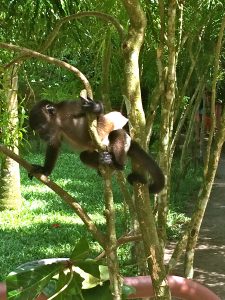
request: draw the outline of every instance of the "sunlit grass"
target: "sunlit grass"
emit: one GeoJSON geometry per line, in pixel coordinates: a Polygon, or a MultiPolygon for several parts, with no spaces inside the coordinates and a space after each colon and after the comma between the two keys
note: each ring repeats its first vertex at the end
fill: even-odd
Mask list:
{"type": "MultiPolygon", "coordinates": [[[[20,211],[7,210],[0,213],[0,280],[3,280],[7,274],[17,266],[27,261],[49,257],[65,257],[69,256],[77,240],[83,236],[87,236],[93,246],[92,250],[98,254],[101,250],[98,244],[92,240],[83,223],[71,208],[65,203],[46,186],[34,179],[30,181],[25,171],[21,169],[21,180],[22,186],[23,204],[20,211]]],[[[76,155],[71,153],[61,154],[61,155],[56,167],[52,175],[52,179],[59,185],[71,194],[84,208],[95,223],[102,228],[105,224],[103,195],[102,186],[102,181],[95,171],[83,166],[76,155]]],[[[123,212],[121,200],[122,198],[117,187],[115,192],[116,210],[123,212]]],[[[40,163],[43,159],[43,155],[32,155],[26,157],[31,163],[40,163]]],[[[123,222],[123,215],[117,219],[119,223],[123,222]]],[[[120,227],[124,227],[118,224],[120,227]]]]}

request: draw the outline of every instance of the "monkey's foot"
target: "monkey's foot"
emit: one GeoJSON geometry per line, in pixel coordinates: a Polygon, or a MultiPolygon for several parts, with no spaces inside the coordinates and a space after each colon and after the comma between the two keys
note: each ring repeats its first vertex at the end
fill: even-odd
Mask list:
{"type": "Polygon", "coordinates": [[[133,184],[135,182],[145,184],[147,183],[147,180],[141,175],[137,173],[132,173],[128,175],[127,179],[130,184],[133,184]]]}

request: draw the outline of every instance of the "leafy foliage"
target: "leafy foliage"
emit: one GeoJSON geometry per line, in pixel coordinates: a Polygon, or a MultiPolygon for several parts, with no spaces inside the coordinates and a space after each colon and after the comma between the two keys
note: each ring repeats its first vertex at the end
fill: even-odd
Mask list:
{"type": "MultiPolygon", "coordinates": [[[[98,262],[89,258],[89,246],[87,241],[83,238],[78,242],[73,251],[70,258],[59,258],[47,259],[26,263],[17,268],[7,276],[6,280],[8,292],[8,299],[15,300],[31,300],[33,299],[42,292],[49,297],[53,297],[58,300],[65,299],[70,300],[81,299],[85,300],[94,299],[108,300],[112,299],[109,284],[108,268],[102,265],[98,262]]],[[[124,287],[124,294],[128,295],[133,292],[133,289],[128,287],[124,287]]]]}
{"type": "Polygon", "coordinates": [[[59,294],[55,299],[83,299],[81,288],[89,289],[104,283],[99,270],[99,264],[92,260],[88,259],[89,249],[87,242],[83,239],[76,246],[70,259],[49,259],[31,262],[32,263],[27,263],[17,268],[14,272],[10,273],[6,279],[9,299],[14,299],[29,300],[33,299],[44,290],[48,294],[59,294]]]}
{"type": "MultiPolygon", "coordinates": [[[[194,90],[203,74],[205,74],[205,86],[210,89],[215,44],[223,12],[224,4],[220,1],[192,1],[185,3],[183,20],[181,14],[182,1],[177,4],[177,27],[175,35],[175,43],[177,48],[176,63],[176,101],[174,107],[174,119],[178,120],[188,105],[194,90]],[[186,87],[185,82],[194,59],[196,59],[196,64],[186,87]],[[180,35],[185,38],[179,41],[180,35]],[[182,27],[178,27],[182,19],[182,27]],[[184,86],[186,90],[182,95],[184,86]]],[[[101,96],[102,88],[102,60],[105,40],[110,29],[112,52],[109,80],[110,84],[110,97],[113,103],[113,107],[120,108],[122,100],[123,88],[123,65],[121,57],[121,42],[117,34],[106,24],[101,23],[95,18],[90,17],[71,22],[62,27],[56,40],[47,53],[75,65],[85,73],[92,84],[96,97],[101,96]]],[[[2,40],[19,44],[35,49],[39,49],[46,37],[52,31],[58,19],[80,11],[91,10],[99,10],[117,16],[123,26],[128,27],[128,19],[122,7],[121,1],[116,0],[98,1],[75,1],[69,0],[57,1],[51,0],[39,1],[4,0],[2,4],[0,34],[2,40]]],[[[163,48],[159,51],[160,35],[160,30],[168,21],[167,10],[168,6],[166,2],[163,18],[159,13],[158,3],[154,2],[142,1],[148,20],[145,43],[140,58],[143,102],[146,111],[153,97],[151,97],[158,88],[160,68],[165,72],[165,84],[169,65],[168,58],[168,43],[164,42],[163,48]],[[160,51],[163,55],[161,67],[158,58],[160,51]]],[[[57,101],[63,98],[75,98],[81,88],[80,84],[75,81],[73,75],[42,63],[36,63],[30,61],[25,63],[24,72],[20,78],[23,88],[22,95],[26,94],[27,87],[34,90],[34,99],[43,97],[57,101]]],[[[20,270],[17,277],[11,277],[12,292],[16,291],[15,298],[19,293],[25,292],[22,296],[33,295],[47,285],[47,280],[53,287],[54,291],[59,291],[67,284],[73,284],[73,288],[63,290],[57,297],[62,300],[64,294],[72,299],[80,296],[82,277],[80,272],[70,271],[65,274],[61,260],[51,264],[54,272],[50,274],[47,265],[43,269],[36,269],[37,273],[44,276],[43,280],[26,269],[25,274],[20,270]],[[21,277],[21,282],[29,276],[32,289],[20,291],[12,284],[15,283],[18,287],[21,277]]],[[[100,271],[94,263],[86,259],[86,252],[78,248],[67,262],[70,266],[72,258],[79,251],[81,258],[83,271],[94,276],[92,283],[99,280],[100,271]]],[[[191,196],[187,191],[187,184],[182,194],[180,192],[182,188],[181,180],[177,180],[178,186],[175,190],[171,202],[176,208],[191,196]]],[[[169,216],[169,229],[173,227],[174,222],[178,224],[176,231],[180,230],[179,223],[185,222],[184,217],[178,218],[172,212],[169,216]]],[[[157,107],[154,129],[159,132],[163,107],[157,107]]],[[[44,212],[44,205],[49,208],[55,200],[47,194],[38,211],[44,212]]],[[[7,128],[7,114],[1,104],[1,122],[0,128],[7,128]]],[[[5,64],[13,56],[2,50],[0,61],[5,64]]],[[[68,188],[75,183],[63,174],[60,179],[68,188]]],[[[83,205],[90,206],[82,192],[78,191],[82,195],[81,200],[83,205]]],[[[99,209],[99,201],[90,208],[99,209]]],[[[96,194],[91,190],[91,197],[95,200],[96,194]]],[[[80,179],[79,186],[84,187],[85,183],[80,179]]],[[[108,291],[108,283],[103,283],[104,288],[108,291]]],[[[91,289],[97,289],[97,295],[101,298],[97,286],[91,289]]],[[[33,102],[28,98],[27,107],[33,102]]],[[[166,29],[162,36],[167,36],[166,29]]],[[[21,116],[24,122],[24,111],[21,116]]],[[[69,229],[68,235],[72,233],[69,229]]],[[[191,181],[187,178],[190,185],[191,181]]],[[[57,212],[61,209],[57,208],[57,212]]]]}

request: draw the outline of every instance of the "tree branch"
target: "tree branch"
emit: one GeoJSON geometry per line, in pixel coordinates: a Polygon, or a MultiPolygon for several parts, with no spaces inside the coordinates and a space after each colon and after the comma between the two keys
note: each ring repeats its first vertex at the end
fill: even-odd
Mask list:
{"type": "MultiPolygon", "coordinates": [[[[106,22],[110,22],[116,29],[121,39],[121,41],[123,41],[125,34],[124,28],[123,27],[117,20],[117,19],[110,15],[105,13],[93,11],[89,11],[85,12],[82,12],[68,16],[65,17],[57,21],[55,27],[46,39],[45,41],[40,47],[38,51],[42,52],[42,53],[46,51],[51,45],[54,41],[58,34],[62,26],[67,22],[81,18],[86,17],[97,17],[101,19],[106,22]]],[[[22,55],[14,59],[6,65],[5,64],[5,68],[8,68],[15,63],[25,59],[29,58],[29,54],[22,54],[22,55]]]]}
{"type": "Polygon", "coordinates": [[[16,45],[0,42],[0,48],[2,48],[13,51],[20,52],[21,52],[29,56],[42,60],[66,69],[74,73],[81,80],[84,85],[84,86],[87,91],[88,95],[92,98],[92,90],[89,82],[84,74],[75,67],[66,62],[60,60],[53,57],[48,56],[33,50],[23,47],[18,46],[16,45]]]}
{"type": "MultiPolygon", "coordinates": [[[[133,231],[131,232],[130,232],[126,235],[124,235],[117,239],[117,248],[124,244],[131,242],[140,241],[142,240],[142,235],[140,234],[136,234],[135,236],[133,231]]],[[[101,252],[95,259],[99,261],[100,260],[104,258],[106,254],[105,250],[101,252]]]]}
{"type": "MultiPolygon", "coordinates": [[[[65,23],[72,20],[84,17],[97,17],[106,22],[110,22],[116,29],[122,41],[124,39],[125,33],[123,26],[120,24],[116,18],[108,14],[102,12],[92,11],[85,11],[87,12],[82,12],[68,16],[65,17],[58,21],[58,23],[56,27],[53,31],[55,30],[59,31],[60,27],[65,23]],[[57,28],[58,26],[58,30],[57,28]]],[[[51,36],[54,37],[54,36],[55,35],[51,36]]]]}

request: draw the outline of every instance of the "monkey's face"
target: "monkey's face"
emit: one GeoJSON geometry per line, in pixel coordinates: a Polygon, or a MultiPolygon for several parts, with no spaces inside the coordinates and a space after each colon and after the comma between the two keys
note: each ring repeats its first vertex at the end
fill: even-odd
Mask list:
{"type": "Polygon", "coordinates": [[[54,132],[55,131],[50,128],[52,127],[48,125],[50,124],[46,122],[44,124],[43,122],[35,129],[34,130],[39,136],[41,139],[47,142],[50,141],[52,136],[53,136],[54,132]]]}
{"type": "Polygon", "coordinates": [[[33,107],[30,113],[29,118],[29,122],[31,129],[32,129],[39,135],[41,139],[47,142],[49,142],[58,133],[59,129],[56,123],[56,112],[55,108],[46,101],[42,101],[33,107]]]}

